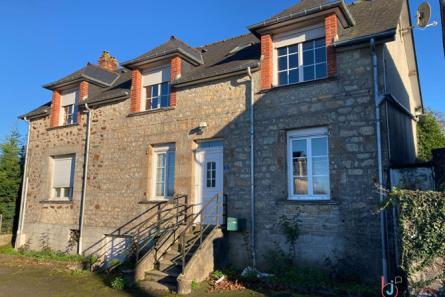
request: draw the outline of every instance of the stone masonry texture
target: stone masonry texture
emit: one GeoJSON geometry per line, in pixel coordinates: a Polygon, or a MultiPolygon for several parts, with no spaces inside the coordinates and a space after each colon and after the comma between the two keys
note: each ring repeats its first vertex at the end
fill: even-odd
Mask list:
{"type": "MultiPolygon", "coordinates": [[[[301,235],[297,242],[297,262],[304,264],[318,266],[328,259],[334,263],[347,259],[358,272],[372,278],[377,277],[380,270],[379,218],[374,212],[379,201],[375,191],[376,175],[376,149],[374,104],[371,91],[372,87],[370,49],[364,48],[337,53],[336,76],[328,79],[262,91],[264,77],[258,72],[254,72],[255,92],[255,162],[257,235],[257,255],[260,268],[265,268],[266,254],[278,246],[287,250],[286,240],[278,224],[280,217],[297,218],[301,221],[301,235]],[[324,202],[298,202],[287,200],[286,131],[310,127],[328,127],[331,200],[324,202]]],[[[133,84],[131,98],[120,102],[93,108],[85,217],[85,231],[84,246],[88,253],[97,251],[94,247],[109,233],[150,208],[153,204],[141,204],[150,200],[151,170],[150,148],[155,145],[174,143],[176,148],[175,192],[188,195],[193,203],[195,194],[194,153],[199,139],[222,139],[224,143],[224,192],[227,196],[227,211],[229,216],[247,219],[247,231],[250,226],[250,161],[248,109],[249,83],[247,75],[238,76],[176,89],[176,106],[167,110],[139,113],[135,101],[138,91],[133,84]],[[208,127],[201,135],[194,132],[199,123],[205,121],[208,127]]],[[[27,242],[34,248],[41,248],[43,242],[56,249],[67,250],[71,231],[78,229],[82,174],[84,160],[85,124],[50,129],[50,118],[46,117],[31,121],[29,153],[29,186],[24,227],[27,242]],[[49,202],[51,175],[50,157],[63,154],[76,154],[73,202],[59,203],[49,202]]],[[[227,247],[227,261],[239,267],[250,264],[249,232],[230,233],[225,236],[227,247]]],[[[140,71],[133,70],[133,80],[140,85],[140,71]]]]}

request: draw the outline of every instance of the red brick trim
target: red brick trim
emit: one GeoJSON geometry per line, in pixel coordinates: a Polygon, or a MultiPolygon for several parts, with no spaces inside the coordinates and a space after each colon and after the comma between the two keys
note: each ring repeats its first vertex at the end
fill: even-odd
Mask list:
{"type": "Polygon", "coordinates": [[[88,92],[89,86],[88,82],[84,81],[83,80],[80,84],[79,91],[79,96],[81,101],[84,100],[88,97],[88,92]]]}
{"type": "Polygon", "coordinates": [[[329,77],[336,76],[336,56],[335,49],[332,45],[334,42],[338,32],[338,25],[337,16],[334,14],[325,17],[325,33],[327,53],[328,76],[329,77]]]}
{"type": "Polygon", "coordinates": [[[273,46],[272,39],[271,35],[262,35],[261,38],[261,89],[266,90],[264,89],[269,89],[272,87],[273,79],[273,46]]]}
{"type": "MultiPolygon", "coordinates": [[[[174,56],[176,57],[172,58],[170,68],[171,72],[170,77],[171,81],[172,81],[181,77],[182,67],[182,61],[180,57],[178,56],[174,56]]],[[[176,106],[176,90],[173,86],[171,89],[170,100],[170,106],[176,106]]]]}
{"type": "MultiPolygon", "coordinates": [[[[87,99],[88,95],[89,85],[89,83],[85,81],[83,81],[80,83],[79,90],[79,102],[83,101],[83,100],[87,99]]],[[[81,124],[82,122],[82,118],[80,110],[77,114],[77,123],[81,124]]]]}
{"type": "Polygon", "coordinates": [[[52,96],[51,114],[50,117],[50,127],[53,128],[59,126],[59,118],[61,106],[61,95],[60,91],[58,91],[54,90],[52,96]]]}
{"type": "Polygon", "coordinates": [[[136,69],[132,71],[132,76],[131,97],[131,112],[137,112],[141,111],[141,100],[142,82],[142,78],[141,71],[137,69],[136,69]]]}

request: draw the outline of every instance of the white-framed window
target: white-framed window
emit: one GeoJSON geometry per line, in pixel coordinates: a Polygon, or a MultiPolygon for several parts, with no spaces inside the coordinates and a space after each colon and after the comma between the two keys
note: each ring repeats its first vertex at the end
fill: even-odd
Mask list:
{"type": "Polygon", "coordinates": [[[327,59],[325,41],[325,37],[277,48],[277,68],[278,86],[325,78],[327,77],[327,59]]]}
{"type": "Polygon", "coordinates": [[[73,193],[74,176],[75,160],[75,155],[64,155],[62,156],[56,156],[52,157],[52,162],[53,168],[52,175],[52,188],[51,199],[58,200],[68,200],[72,199],[73,193]]]}
{"type": "Polygon", "coordinates": [[[164,199],[173,196],[174,192],[175,163],[175,145],[167,145],[163,146],[157,146],[153,148],[153,197],[157,199],[164,199]]]}
{"type": "Polygon", "coordinates": [[[170,85],[168,81],[163,83],[147,86],[145,88],[145,110],[151,110],[168,107],[170,106],[170,85]]]}
{"type": "Polygon", "coordinates": [[[142,104],[143,110],[153,110],[161,108],[165,108],[170,106],[170,67],[164,67],[153,69],[143,72],[142,77],[142,88],[143,86],[142,95],[142,104]]]}
{"type": "Polygon", "coordinates": [[[289,131],[287,135],[288,170],[289,200],[330,200],[329,160],[328,145],[328,133],[327,128],[313,128],[309,129],[289,131]]]}
{"type": "Polygon", "coordinates": [[[79,92],[78,87],[74,89],[66,90],[61,93],[61,109],[59,123],[61,125],[66,125],[75,124],[77,121],[77,105],[79,96],[79,92]]]}

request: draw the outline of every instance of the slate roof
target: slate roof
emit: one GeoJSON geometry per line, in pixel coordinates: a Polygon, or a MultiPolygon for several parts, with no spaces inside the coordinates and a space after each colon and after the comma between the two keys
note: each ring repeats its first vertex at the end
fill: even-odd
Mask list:
{"type": "Polygon", "coordinates": [[[204,64],[195,68],[178,79],[172,82],[172,84],[178,84],[220,75],[244,69],[250,66],[253,67],[258,66],[261,53],[259,41],[253,34],[247,34],[214,43],[198,47],[202,53],[204,64]]]}
{"type": "Polygon", "coordinates": [[[346,41],[361,37],[369,36],[374,34],[388,31],[397,28],[402,8],[403,0],[372,0],[374,1],[361,0],[349,5],[348,8],[356,21],[356,25],[350,27],[345,29],[340,37],[340,41],[346,41]]]}
{"type": "Polygon", "coordinates": [[[190,58],[199,64],[203,63],[202,57],[200,51],[190,46],[176,37],[172,35],[169,40],[163,44],[147,52],[136,58],[126,62],[122,63],[123,66],[130,66],[136,63],[155,58],[178,52],[190,58]]]}
{"type": "Polygon", "coordinates": [[[344,14],[347,20],[351,25],[355,25],[355,21],[353,15],[351,15],[347,7],[347,6],[343,0],[302,0],[294,5],[265,20],[259,23],[252,25],[248,27],[253,32],[257,29],[266,26],[272,25],[283,21],[297,18],[304,15],[319,12],[320,10],[335,7],[340,7],[344,14]]]}
{"type": "MultiPolygon", "coordinates": [[[[237,37],[193,48],[174,37],[162,45],[122,65],[130,65],[144,60],[153,58],[179,51],[188,57],[197,61],[197,66],[182,75],[182,77],[172,82],[173,86],[213,77],[246,69],[248,67],[255,67],[259,65],[261,52],[258,38],[253,34],[249,33],[237,37]]],[[[395,29],[397,25],[401,11],[403,0],[360,0],[348,5],[348,9],[356,23],[352,26],[343,30],[337,43],[345,42],[395,29]]],[[[88,64],[87,66],[58,81],[45,86],[60,84],[82,78],[95,79],[103,82],[105,86],[99,93],[88,98],[86,102],[92,105],[117,100],[123,100],[130,96],[131,80],[131,71],[125,68],[120,69],[117,73],[112,73],[102,69],[98,65],[88,64]]],[[[297,4],[277,14],[269,20],[281,17],[325,3],[331,3],[331,0],[303,0],[297,4]]],[[[32,117],[43,115],[50,106],[50,102],[23,116],[32,117]]]]}
{"type": "Polygon", "coordinates": [[[63,78],[51,83],[46,84],[42,87],[46,88],[51,89],[58,86],[75,81],[79,79],[83,79],[91,81],[107,86],[111,86],[113,82],[118,78],[118,74],[108,71],[96,65],[88,63],[86,66],[74,72],[63,78]]]}

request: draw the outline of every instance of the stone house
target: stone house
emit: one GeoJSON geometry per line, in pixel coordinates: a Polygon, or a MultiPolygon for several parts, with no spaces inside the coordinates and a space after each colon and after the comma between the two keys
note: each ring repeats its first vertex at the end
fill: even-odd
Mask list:
{"type": "Polygon", "coordinates": [[[129,227],[136,218],[146,222],[174,197],[187,197],[185,208],[188,214],[210,211],[203,205],[218,193],[224,193],[224,216],[238,219],[238,232],[221,232],[223,251],[220,257],[238,267],[253,265],[266,270],[266,255],[272,250],[289,249],[280,227],[279,218],[298,219],[301,234],[296,244],[296,261],[303,264],[321,266],[328,258],[333,264],[345,259],[365,277],[377,279],[389,262],[386,238],[387,222],[384,215],[375,214],[380,197],[377,185],[388,187],[389,166],[415,162],[416,155],[416,114],[423,111],[408,0],[361,0],[347,5],[343,1],[303,0],[271,18],[248,27],[248,34],[194,48],[172,35],[167,42],[121,65],[105,51],[96,64],[90,64],[44,87],[53,93],[49,102],[22,116],[29,124],[27,156],[17,244],[37,249],[47,246],[54,249],[88,254],[101,252],[110,259],[130,250],[134,242],[134,227],[129,227]]]}

